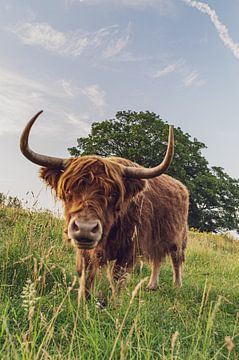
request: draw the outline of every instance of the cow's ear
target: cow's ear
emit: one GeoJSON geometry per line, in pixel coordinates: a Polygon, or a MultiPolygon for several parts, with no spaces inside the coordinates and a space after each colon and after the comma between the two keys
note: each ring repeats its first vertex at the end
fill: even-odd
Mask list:
{"type": "Polygon", "coordinates": [[[126,196],[125,194],[126,199],[131,198],[129,197],[133,197],[136,195],[140,192],[144,190],[146,186],[146,181],[141,179],[132,179],[128,178],[130,179],[125,179],[124,181],[126,192],[126,196]]]}
{"type": "Polygon", "coordinates": [[[42,178],[46,183],[49,186],[56,191],[58,182],[59,179],[62,174],[62,171],[58,169],[52,169],[43,167],[41,168],[39,174],[41,179],[42,178]]]}

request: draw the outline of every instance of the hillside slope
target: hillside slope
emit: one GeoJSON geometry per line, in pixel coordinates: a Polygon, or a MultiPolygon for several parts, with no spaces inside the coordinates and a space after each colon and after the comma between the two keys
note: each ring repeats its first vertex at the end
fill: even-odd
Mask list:
{"type": "Polygon", "coordinates": [[[50,213],[32,212],[1,207],[0,214],[0,359],[166,359],[198,360],[203,359],[239,359],[239,243],[220,236],[192,232],[189,239],[183,276],[183,289],[172,288],[172,274],[170,262],[166,261],[160,273],[160,289],[155,292],[145,292],[145,282],[139,285],[139,282],[150,274],[148,266],[141,263],[130,277],[120,293],[115,294],[110,291],[110,266],[107,273],[97,279],[92,300],[86,303],[82,297],[75,271],[75,263],[73,250],[63,244],[61,239],[62,221],[53,217],[50,213]],[[96,306],[96,298],[99,293],[109,302],[103,310],[96,306]]]}

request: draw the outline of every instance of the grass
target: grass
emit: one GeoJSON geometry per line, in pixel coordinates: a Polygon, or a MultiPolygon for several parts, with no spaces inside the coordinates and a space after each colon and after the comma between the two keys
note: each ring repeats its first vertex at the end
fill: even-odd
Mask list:
{"type": "Polygon", "coordinates": [[[51,359],[174,359],[190,360],[213,359],[239,359],[239,243],[223,236],[193,232],[190,235],[183,277],[184,283],[182,289],[173,289],[172,284],[172,274],[170,262],[166,261],[160,273],[160,289],[154,293],[145,291],[146,279],[151,273],[146,263],[134,270],[120,294],[109,291],[112,285],[109,273],[97,278],[92,299],[87,303],[82,296],[83,277],[80,284],[75,271],[74,251],[62,243],[62,221],[54,217],[51,213],[31,212],[25,210],[0,207],[0,359],[22,359],[26,360],[51,359]],[[101,291],[109,302],[103,310],[96,306],[97,294],[101,291]]]}

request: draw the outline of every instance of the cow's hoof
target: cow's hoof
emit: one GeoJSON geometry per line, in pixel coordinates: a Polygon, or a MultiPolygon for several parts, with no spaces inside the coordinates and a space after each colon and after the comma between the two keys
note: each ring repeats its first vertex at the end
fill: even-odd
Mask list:
{"type": "Polygon", "coordinates": [[[96,307],[100,309],[105,309],[107,306],[107,298],[103,296],[104,295],[100,292],[99,291],[98,296],[96,300],[96,307]]]}
{"type": "Polygon", "coordinates": [[[182,282],[180,281],[175,281],[177,282],[173,282],[175,283],[173,284],[175,288],[181,288],[182,286],[182,282]]]}
{"type": "Polygon", "coordinates": [[[100,301],[99,300],[96,302],[96,306],[97,308],[102,310],[106,308],[107,304],[106,302],[100,301]]]}
{"type": "Polygon", "coordinates": [[[146,290],[147,291],[157,291],[158,290],[158,286],[156,285],[149,285],[151,284],[147,285],[146,290]]]}

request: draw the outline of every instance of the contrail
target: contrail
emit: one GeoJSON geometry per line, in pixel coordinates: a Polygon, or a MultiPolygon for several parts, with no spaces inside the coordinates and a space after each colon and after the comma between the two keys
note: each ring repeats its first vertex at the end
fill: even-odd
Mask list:
{"type": "Polygon", "coordinates": [[[235,43],[231,38],[228,31],[227,27],[219,20],[218,16],[215,11],[215,10],[211,9],[209,5],[205,3],[197,1],[191,0],[181,0],[190,6],[196,8],[203,13],[207,14],[210,18],[218,33],[222,41],[233,53],[235,57],[239,60],[239,44],[235,43]]]}

